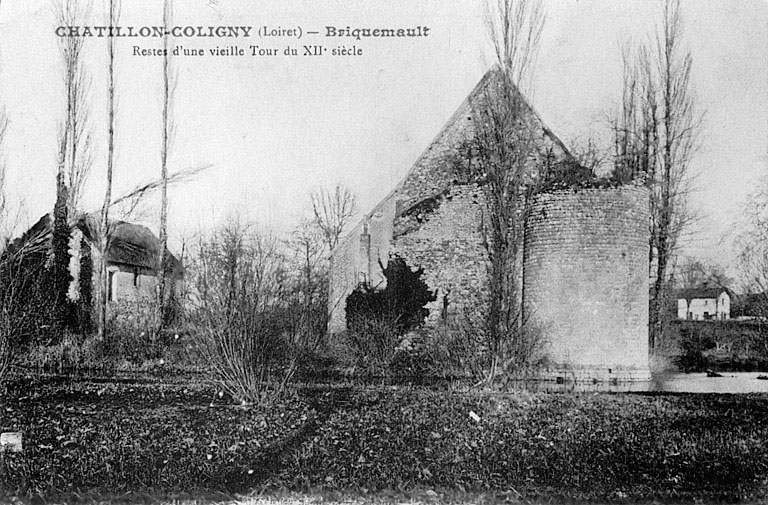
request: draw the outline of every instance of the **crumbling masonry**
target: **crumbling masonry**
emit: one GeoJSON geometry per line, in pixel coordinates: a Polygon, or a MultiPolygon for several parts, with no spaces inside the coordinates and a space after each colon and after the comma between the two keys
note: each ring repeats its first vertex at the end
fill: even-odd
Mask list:
{"type": "MultiPolygon", "coordinates": [[[[551,373],[578,378],[648,379],[648,194],[642,186],[558,190],[537,196],[526,228],[523,267],[523,301],[526,313],[544,332],[546,351],[551,373]]],[[[483,298],[487,283],[487,256],[482,233],[483,212],[487,212],[481,186],[461,176],[462,163],[469,163],[463,151],[473,138],[472,106],[498,73],[488,72],[401,181],[339,244],[332,254],[329,331],[336,332],[345,330],[345,299],[360,282],[383,287],[382,267],[392,254],[402,257],[411,268],[424,268],[423,280],[438,295],[429,307],[428,325],[438,325],[442,319],[459,316],[483,298]]],[[[536,133],[537,164],[572,161],[572,156],[531,107],[529,122],[536,133]]]]}

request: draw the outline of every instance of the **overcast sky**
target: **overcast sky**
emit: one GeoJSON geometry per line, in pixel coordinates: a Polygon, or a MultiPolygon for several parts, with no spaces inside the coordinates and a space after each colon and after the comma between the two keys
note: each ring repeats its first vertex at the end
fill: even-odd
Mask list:
{"type": "MultiPolygon", "coordinates": [[[[233,214],[280,231],[288,230],[306,213],[311,189],[343,182],[358,194],[360,210],[367,213],[402,177],[488,68],[482,0],[328,0],[322,1],[176,0],[175,26],[252,26],[250,39],[175,38],[173,43],[195,49],[236,46],[245,49],[245,56],[190,56],[177,58],[178,76],[174,118],[177,131],[171,154],[172,171],[206,163],[214,166],[190,184],[172,189],[170,218],[173,243],[233,214]],[[429,36],[404,39],[331,39],[324,37],[326,26],[372,28],[430,27],[429,36]],[[303,38],[260,38],[254,32],[263,26],[302,29],[303,38]],[[321,57],[301,56],[303,45],[323,44],[329,53],[321,57]],[[329,51],[342,45],[363,50],[359,56],[331,56],[329,51]],[[250,45],[278,50],[279,56],[250,56],[250,45]],[[296,47],[300,56],[283,56],[286,46],[296,47]]],[[[685,39],[694,59],[692,82],[706,120],[701,145],[692,166],[698,192],[691,196],[691,205],[701,216],[698,235],[686,244],[685,254],[728,264],[734,256],[731,242],[745,197],[768,168],[768,2],[763,0],[695,1],[684,3],[685,39]]],[[[615,108],[621,91],[620,44],[627,39],[646,40],[658,21],[657,1],[555,0],[544,3],[547,17],[531,100],[545,122],[567,145],[600,129],[615,108]]],[[[3,149],[9,180],[8,194],[13,202],[24,202],[20,230],[54,207],[57,124],[63,117],[63,84],[52,0],[4,0],[0,8],[0,98],[10,121],[3,149]]],[[[115,182],[118,195],[159,173],[161,57],[134,56],[134,46],[151,50],[162,46],[161,38],[118,38],[118,116],[115,182]]],[[[86,65],[92,76],[91,100],[96,138],[95,164],[83,205],[89,209],[98,209],[105,179],[106,81],[106,38],[86,38],[86,65]]],[[[139,27],[162,24],[161,1],[125,1],[119,25],[139,27]]],[[[88,25],[104,25],[102,0],[94,0],[88,25]]],[[[156,229],[156,211],[150,204],[144,213],[133,218],[156,229]]]]}

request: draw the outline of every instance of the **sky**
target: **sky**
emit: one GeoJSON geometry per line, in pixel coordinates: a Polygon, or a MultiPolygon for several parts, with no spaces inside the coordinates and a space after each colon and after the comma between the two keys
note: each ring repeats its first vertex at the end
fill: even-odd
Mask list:
{"type": "MultiPolygon", "coordinates": [[[[175,0],[173,26],[252,26],[250,38],[174,37],[173,44],[206,51],[203,56],[176,56],[177,82],[173,108],[175,131],[169,164],[172,171],[210,164],[195,180],[171,189],[170,230],[172,248],[234,215],[280,233],[290,230],[309,212],[309,193],[341,182],[357,193],[359,210],[365,214],[401,179],[489,67],[483,0],[280,0],[175,0]],[[326,38],[327,26],[359,28],[429,28],[428,36],[408,38],[326,38]],[[301,38],[287,36],[259,37],[258,30],[262,28],[301,31],[301,38]],[[216,48],[242,47],[243,56],[213,56],[207,51],[216,48]],[[323,45],[323,56],[303,56],[303,45],[323,45]],[[272,56],[251,56],[251,45],[278,53],[272,56]],[[332,56],[340,46],[363,54],[332,56]],[[286,47],[297,49],[298,56],[285,56],[286,47]]],[[[683,245],[682,254],[735,269],[733,239],[738,231],[745,199],[768,170],[768,3],[764,0],[684,1],[684,43],[693,55],[692,85],[705,120],[699,149],[691,165],[695,188],[689,206],[701,216],[694,232],[683,245]]],[[[569,146],[604,128],[606,118],[615,113],[621,91],[620,45],[629,40],[646,41],[659,21],[659,4],[652,0],[544,0],[547,16],[529,97],[545,123],[569,146]]],[[[55,16],[56,0],[4,0],[0,6],[0,99],[10,123],[0,153],[7,169],[7,197],[21,209],[15,222],[18,234],[54,206],[58,125],[64,114],[64,91],[55,16]]],[[[160,174],[161,88],[161,57],[134,54],[162,47],[161,38],[124,37],[117,39],[117,108],[115,194],[122,194],[160,174]]],[[[106,174],[106,38],[85,38],[85,63],[91,78],[90,104],[95,138],[95,162],[82,203],[86,211],[100,208],[106,174]]],[[[162,25],[162,3],[155,0],[124,0],[119,25],[138,27],[162,25]]],[[[157,229],[157,198],[151,198],[131,219],[157,229]]],[[[104,0],[92,0],[87,26],[104,25],[104,0]]]]}

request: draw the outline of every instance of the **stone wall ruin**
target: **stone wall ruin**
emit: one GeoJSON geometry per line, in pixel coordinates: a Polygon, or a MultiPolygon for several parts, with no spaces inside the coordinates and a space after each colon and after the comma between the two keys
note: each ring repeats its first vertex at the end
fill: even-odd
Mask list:
{"type": "MultiPolygon", "coordinates": [[[[648,196],[643,187],[628,186],[555,191],[538,196],[526,236],[526,247],[530,248],[523,261],[524,305],[544,332],[552,373],[611,374],[620,369],[626,378],[646,378],[648,367],[647,328],[648,316],[648,196]]],[[[332,254],[329,304],[331,333],[345,330],[344,300],[361,281],[382,288],[385,280],[380,270],[392,254],[401,257],[412,269],[423,268],[423,279],[437,297],[429,306],[428,326],[440,324],[442,320],[461,314],[486,296],[488,257],[482,230],[486,207],[483,189],[479,183],[456,174],[468,162],[463,151],[473,135],[472,103],[494,77],[491,71],[480,82],[401,181],[340,243],[332,254]]],[[[537,152],[545,152],[548,159],[573,160],[565,148],[530,108],[531,123],[537,133],[537,152]]]]}
{"type": "Polygon", "coordinates": [[[649,221],[648,190],[644,187],[626,185],[617,187],[564,190],[536,195],[525,231],[523,302],[527,317],[546,334],[546,353],[551,374],[578,379],[585,377],[648,380],[649,255],[648,226],[649,221]]]}

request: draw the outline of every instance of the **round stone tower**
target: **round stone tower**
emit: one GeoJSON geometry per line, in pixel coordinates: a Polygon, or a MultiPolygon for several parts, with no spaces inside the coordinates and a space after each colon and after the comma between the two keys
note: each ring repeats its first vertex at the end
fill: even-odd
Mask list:
{"type": "Polygon", "coordinates": [[[650,379],[648,343],[649,293],[649,193],[644,186],[627,185],[618,187],[559,190],[535,196],[525,231],[524,281],[523,296],[526,318],[543,336],[548,373],[569,380],[646,380],[650,379]]]}

